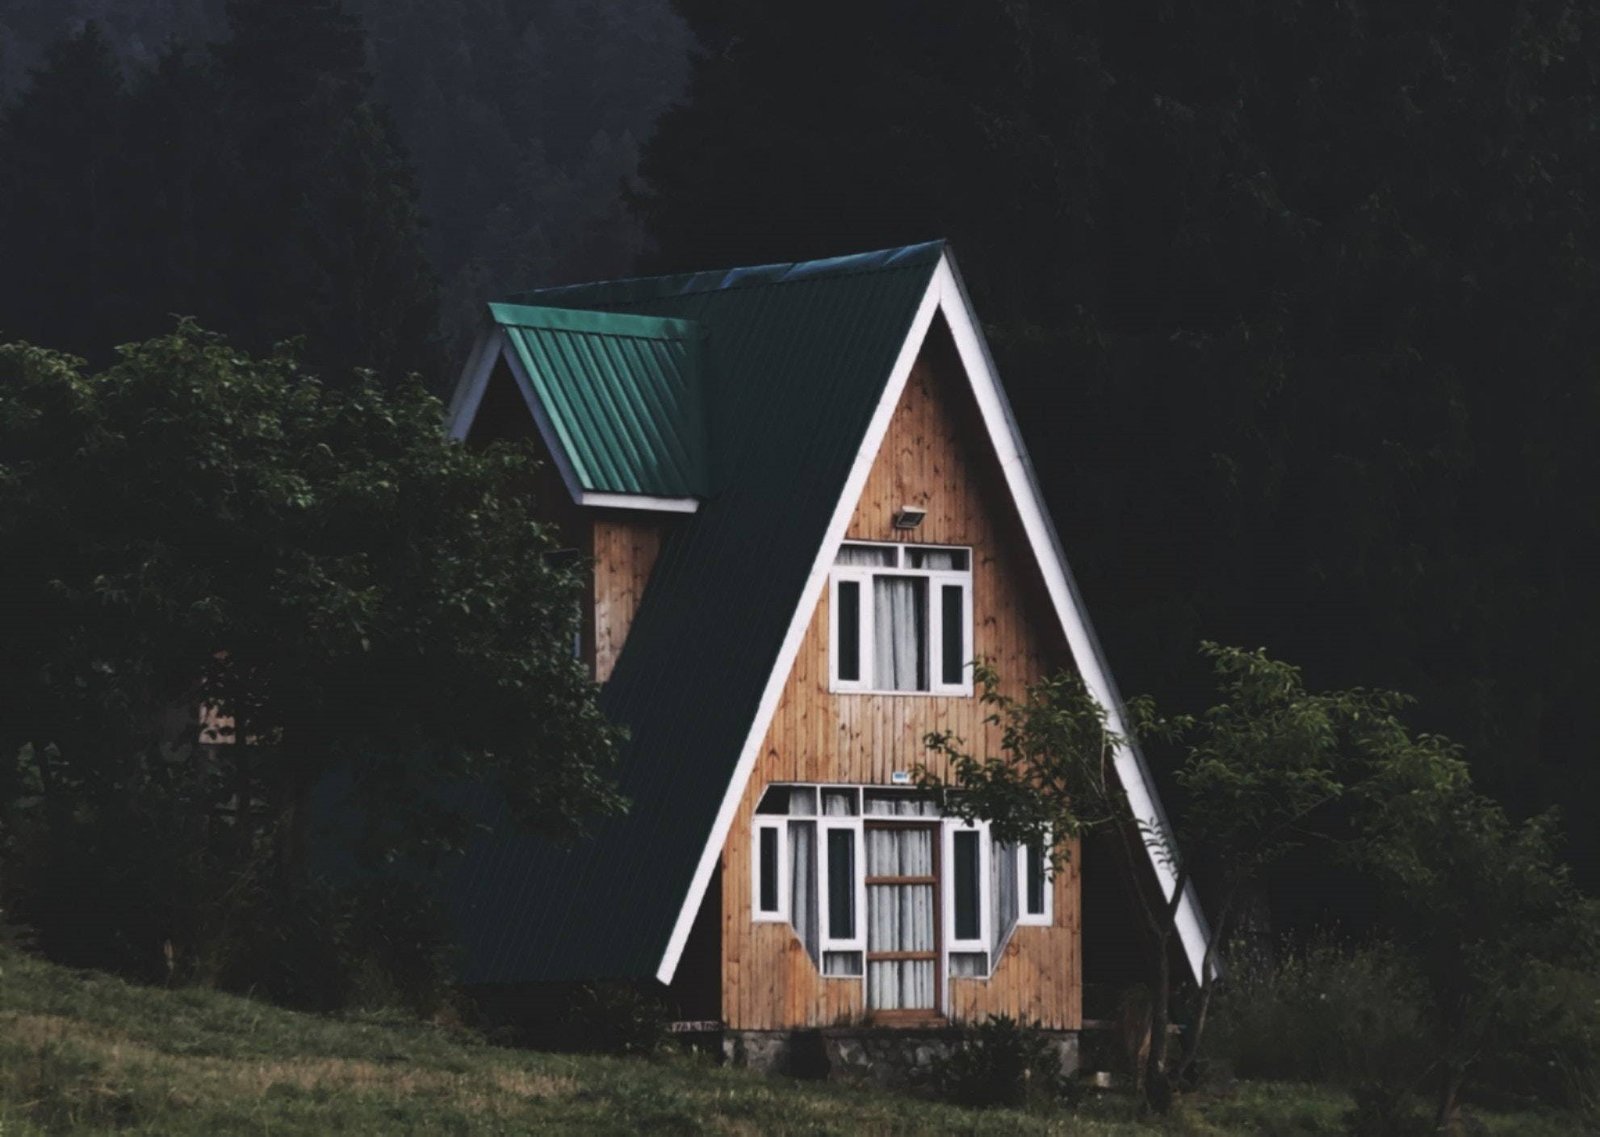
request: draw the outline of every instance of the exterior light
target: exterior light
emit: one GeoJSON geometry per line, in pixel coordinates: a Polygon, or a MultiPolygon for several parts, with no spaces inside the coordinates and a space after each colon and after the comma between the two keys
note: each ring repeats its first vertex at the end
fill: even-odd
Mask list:
{"type": "Polygon", "coordinates": [[[916,528],[924,519],[926,515],[926,509],[910,505],[903,505],[893,514],[893,528],[900,530],[910,530],[916,528]]]}

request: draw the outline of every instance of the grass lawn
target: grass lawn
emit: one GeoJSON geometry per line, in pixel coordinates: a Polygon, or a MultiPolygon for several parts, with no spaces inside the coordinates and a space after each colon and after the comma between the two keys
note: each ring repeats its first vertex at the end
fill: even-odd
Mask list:
{"type": "MultiPolygon", "coordinates": [[[[97,973],[70,971],[0,948],[0,1137],[66,1133],[191,1135],[252,1134],[733,1134],[1077,1134],[1092,1137],[1174,1134],[1339,1135],[1347,1099],[1326,1089],[1251,1083],[1226,1096],[1195,1096],[1162,1125],[1138,1121],[1125,1098],[1093,1099],[1075,1114],[977,1113],[855,1087],[796,1083],[723,1068],[687,1055],[654,1061],[546,1054],[491,1047],[464,1035],[391,1017],[323,1018],[204,990],[140,988],[97,973]]],[[[1557,1117],[1485,1116],[1489,1133],[1545,1137],[1582,1131],[1557,1117]]]]}

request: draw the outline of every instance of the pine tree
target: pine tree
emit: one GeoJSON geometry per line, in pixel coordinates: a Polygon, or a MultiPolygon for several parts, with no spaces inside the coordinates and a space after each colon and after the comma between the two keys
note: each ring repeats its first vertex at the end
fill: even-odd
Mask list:
{"type": "Polygon", "coordinates": [[[127,157],[122,138],[126,94],[121,71],[98,26],[90,22],[78,33],[54,45],[33,75],[23,98],[0,117],[0,249],[4,249],[4,271],[0,273],[0,334],[50,343],[81,354],[98,354],[118,336],[129,336],[134,293],[129,279],[131,218],[123,192],[127,157]]]}
{"type": "Polygon", "coordinates": [[[234,316],[229,330],[254,347],[303,334],[309,366],[331,377],[362,365],[390,375],[416,370],[440,382],[435,285],[421,248],[421,222],[409,171],[385,117],[374,102],[361,25],[334,0],[237,0],[227,8],[232,37],[217,49],[233,193],[227,239],[237,269],[226,287],[234,316]]]}

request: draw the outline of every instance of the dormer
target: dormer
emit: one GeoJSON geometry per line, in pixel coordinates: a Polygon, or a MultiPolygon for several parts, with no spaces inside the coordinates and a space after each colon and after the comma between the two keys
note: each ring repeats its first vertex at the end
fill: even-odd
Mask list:
{"type": "Polygon", "coordinates": [[[676,520],[697,511],[709,491],[709,451],[704,409],[703,330],[690,320],[495,302],[488,306],[489,326],[476,342],[448,412],[451,436],[468,442],[530,437],[544,464],[534,489],[542,520],[555,525],[563,542],[590,566],[583,632],[575,649],[601,683],[608,679],[625,641],[664,538],[676,520]]]}

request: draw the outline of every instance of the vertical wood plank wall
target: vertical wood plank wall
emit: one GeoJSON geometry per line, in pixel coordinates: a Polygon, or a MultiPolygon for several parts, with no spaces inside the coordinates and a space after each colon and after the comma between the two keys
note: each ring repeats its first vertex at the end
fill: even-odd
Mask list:
{"type": "MultiPolygon", "coordinates": [[[[751,821],[764,786],[776,781],[890,783],[890,773],[932,763],[922,737],[931,730],[953,730],[973,745],[986,735],[993,754],[998,732],[985,724],[978,699],[922,695],[833,695],[828,692],[828,599],[826,589],[807,630],[723,852],[723,1019],[734,1029],[776,1029],[858,1022],[865,1013],[860,979],[822,978],[788,924],[751,922],[751,821]]],[[[852,539],[973,546],[974,653],[992,660],[1012,693],[1068,658],[1054,617],[966,384],[949,358],[927,347],[913,370],[847,532],[852,539]],[[910,533],[892,529],[892,514],[904,503],[926,508],[926,520],[910,533]]],[[[1074,866],[1055,878],[1053,927],[1018,927],[990,979],[951,979],[948,1014],[970,1020],[1004,1012],[1060,1030],[1081,1026],[1080,883],[1074,866]]]]}
{"type": "Polygon", "coordinates": [[[594,604],[593,611],[593,665],[596,682],[608,680],[625,641],[661,545],[664,522],[651,514],[618,511],[594,518],[592,532],[594,604]]]}

